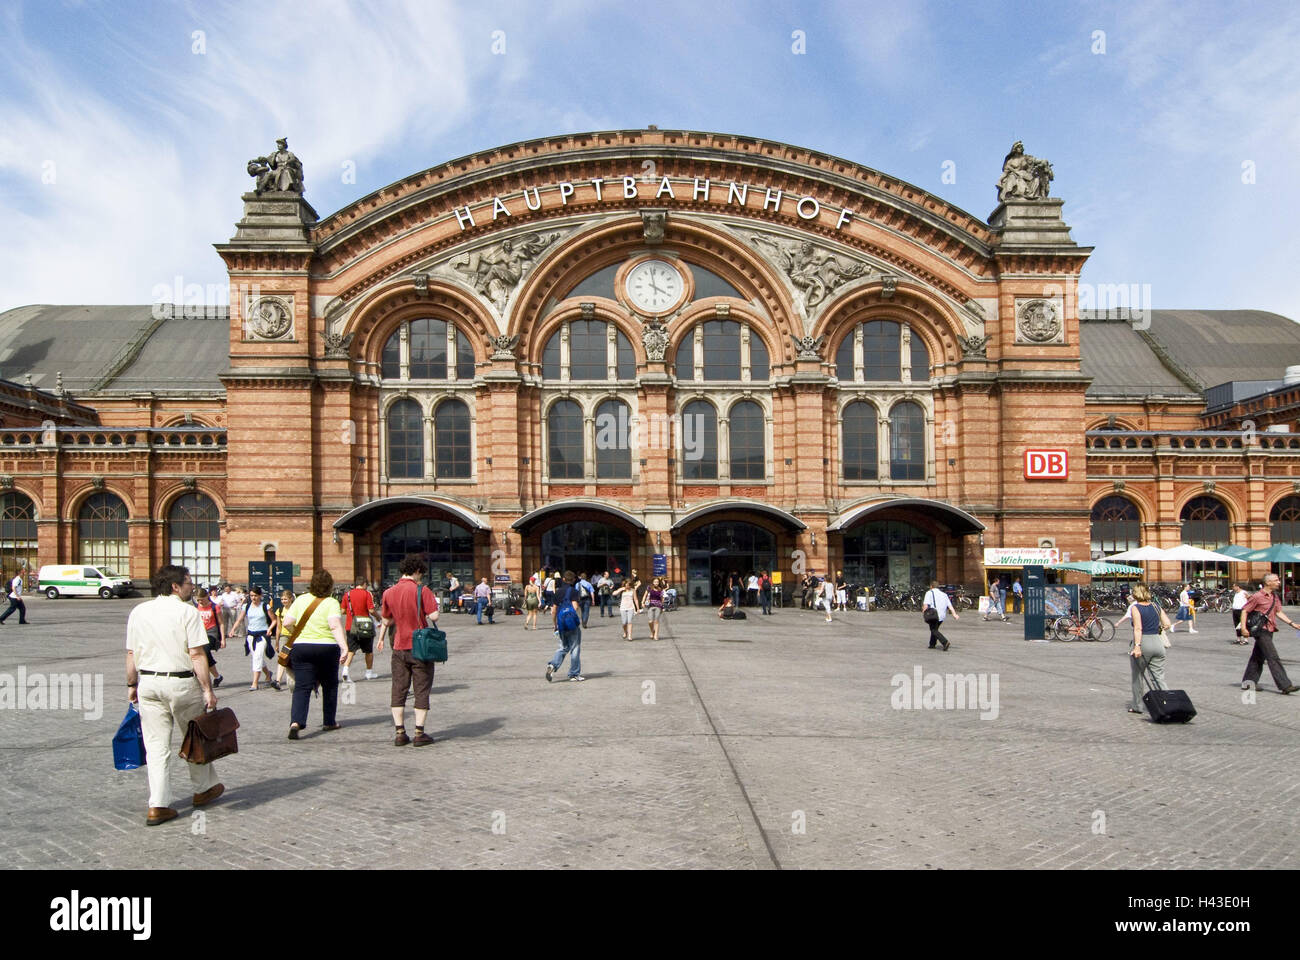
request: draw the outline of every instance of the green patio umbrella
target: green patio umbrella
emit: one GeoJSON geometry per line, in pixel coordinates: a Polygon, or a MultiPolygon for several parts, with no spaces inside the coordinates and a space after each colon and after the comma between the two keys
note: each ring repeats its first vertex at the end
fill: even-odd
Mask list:
{"type": "Polygon", "coordinates": [[[1275,544],[1268,548],[1251,551],[1241,559],[1253,562],[1288,563],[1300,563],[1300,546],[1292,544],[1275,544]]]}
{"type": "Polygon", "coordinates": [[[1079,561],[1047,565],[1052,569],[1074,570],[1087,573],[1093,576],[1123,576],[1127,575],[1140,576],[1144,573],[1142,568],[1128,565],[1101,561],[1079,561]]]}
{"type": "Polygon", "coordinates": [[[1217,552],[1239,559],[1248,559],[1250,554],[1257,552],[1250,548],[1234,545],[1230,545],[1219,548],[1217,552]]]}

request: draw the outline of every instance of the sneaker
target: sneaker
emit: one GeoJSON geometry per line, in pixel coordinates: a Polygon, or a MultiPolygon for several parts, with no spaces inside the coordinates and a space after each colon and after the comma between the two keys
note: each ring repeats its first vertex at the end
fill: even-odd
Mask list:
{"type": "Polygon", "coordinates": [[[1193,628],[1189,628],[1189,633],[1194,634],[1199,633],[1199,631],[1193,628]]]}
{"type": "Polygon", "coordinates": [[[555,669],[554,665],[548,663],[545,676],[548,683],[552,681],[552,679],[555,669]]]}
{"type": "Polygon", "coordinates": [[[946,640],[942,640],[942,648],[945,652],[949,650],[951,644],[946,640]]]}
{"type": "Polygon", "coordinates": [[[571,682],[580,682],[585,681],[585,677],[581,675],[574,675],[567,678],[571,682]]]}
{"type": "Polygon", "coordinates": [[[224,677],[219,674],[216,678],[211,681],[211,685],[214,689],[219,687],[223,681],[224,677]]]}
{"type": "Polygon", "coordinates": [[[372,670],[367,670],[365,673],[365,680],[371,680],[378,679],[378,673],[372,670]]]}
{"type": "Polygon", "coordinates": [[[347,682],[352,682],[349,674],[349,669],[345,667],[342,671],[341,680],[347,682]]]}

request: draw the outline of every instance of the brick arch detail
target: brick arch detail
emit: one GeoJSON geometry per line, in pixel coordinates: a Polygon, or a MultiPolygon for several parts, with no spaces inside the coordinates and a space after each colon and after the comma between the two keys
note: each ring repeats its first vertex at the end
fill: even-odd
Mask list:
{"type": "Polygon", "coordinates": [[[202,494],[208,497],[216,504],[218,513],[218,522],[222,524],[226,523],[226,507],[224,497],[218,496],[206,487],[198,486],[191,488],[179,481],[166,487],[157,494],[154,522],[163,525],[167,524],[169,512],[174,502],[186,493],[202,494]]]}
{"type": "MultiPolygon", "coordinates": [[[[779,338],[780,332],[771,328],[771,321],[749,304],[741,304],[733,300],[727,300],[731,308],[728,320],[748,322],[752,337],[757,336],[768,352],[770,365],[792,362],[794,353],[792,344],[787,337],[783,343],[779,338]]],[[[671,362],[681,344],[699,323],[717,320],[715,306],[723,298],[710,298],[689,305],[671,324],[669,345],[665,352],[665,362],[671,362]]]]}
{"type": "Polygon", "coordinates": [[[1175,522],[1182,523],[1181,515],[1184,509],[1191,500],[1201,496],[1208,496],[1218,500],[1224,505],[1229,514],[1228,524],[1232,525],[1241,522],[1246,513],[1237,498],[1221,489],[1217,489],[1212,493],[1207,493],[1199,486],[1188,490],[1178,495],[1171,519],[1175,522]]]}
{"type": "Polygon", "coordinates": [[[564,322],[582,318],[580,303],[585,301],[594,305],[593,319],[611,323],[627,337],[632,347],[635,361],[639,365],[644,365],[647,360],[641,336],[641,326],[616,302],[606,298],[594,297],[580,301],[576,299],[566,301],[537,323],[530,337],[522,337],[515,351],[521,362],[541,367],[545,347],[552,337],[558,333],[564,322]]]}
{"type": "Polygon", "coordinates": [[[858,323],[881,319],[907,323],[927,346],[932,366],[959,362],[963,353],[955,336],[966,334],[964,324],[940,301],[924,289],[912,284],[899,283],[892,299],[882,297],[883,284],[874,282],[856,289],[828,306],[823,312],[814,329],[812,336],[826,335],[827,339],[826,358],[830,363],[844,340],[858,323]]]}
{"type": "Polygon", "coordinates": [[[1102,488],[1089,497],[1089,509],[1090,513],[1102,499],[1113,496],[1123,497],[1133,503],[1139,514],[1139,523],[1144,524],[1154,522],[1153,518],[1158,517],[1158,512],[1147,496],[1127,487],[1123,490],[1118,492],[1111,488],[1102,488]]]}
{"type": "Polygon", "coordinates": [[[127,521],[140,519],[140,512],[135,509],[134,497],[120,489],[114,482],[107,481],[102,489],[95,488],[88,480],[81,486],[70,492],[67,501],[67,511],[65,517],[66,522],[74,524],[78,521],[79,512],[85,500],[95,493],[105,492],[114,494],[122,501],[127,510],[127,521]]]}
{"type": "Polygon", "coordinates": [[[358,351],[361,361],[378,365],[386,342],[404,321],[426,318],[441,319],[453,323],[468,339],[477,364],[487,360],[486,341],[497,334],[496,322],[489,312],[468,293],[446,282],[430,278],[428,296],[421,296],[415,292],[412,281],[408,279],[377,291],[354,311],[347,329],[361,342],[358,351]]]}

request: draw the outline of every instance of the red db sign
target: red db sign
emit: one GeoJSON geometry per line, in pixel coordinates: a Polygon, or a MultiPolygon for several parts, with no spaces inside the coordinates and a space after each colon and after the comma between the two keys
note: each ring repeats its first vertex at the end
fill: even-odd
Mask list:
{"type": "Polygon", "coordinates": [[[1068,479],[1068,451],[1063,449],[1026,449],[1024,456],[1024,479],[1042,479],[1061,480],[1068,479]]]}

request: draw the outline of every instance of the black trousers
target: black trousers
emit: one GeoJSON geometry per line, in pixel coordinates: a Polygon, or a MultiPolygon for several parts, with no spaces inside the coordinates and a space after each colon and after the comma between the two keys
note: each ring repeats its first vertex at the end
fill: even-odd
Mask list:
{"type": "Polygon", "coordinates": [[[1255,643],[1243,677],[1243,682],[1257,683],[1262,673],[1263,665],[1267,663],[1273,680],[1279,690],[1284,690],[1292,686],[1281,662],[1274,643],[1272,633],[1262,629],[1254,632],[1255,643]]]}
{"type": "Polygon", "coordinates": [[[929,645],[932,649],[938,643],[947,644],[948,642],[941,631],[942,622],[938,621],[928,624],[930,632],[929,645]]]}
{"type": "Polygon", "coordinates": [[[3,615],[0,615],[0,623],[4,623],[11,614],[16,610],[19,612],[19,622],[23,624],[27,623],[26,618],[26,610],[24,601],[20,598],[10,598],[9,606],[3,615]]]}
{"type": "Polygon", "coordinates": [[[336,643],[297,643],[290,649],[290,665],[294,673],[294,688],[291,712],[291,722],[296,723],[301,730],[306,727],[310,699],[317,684],[321,686],[322,696],[323,724],[327,726],[335,725],[338,694],[340,650],[336,643]]]}
{"type": "Polygon", "coordinates": [[[771,599],[772,595],[770,590],[760,590],[760,598],[762,609],[764,614],[771,614],[771,599]]]}

